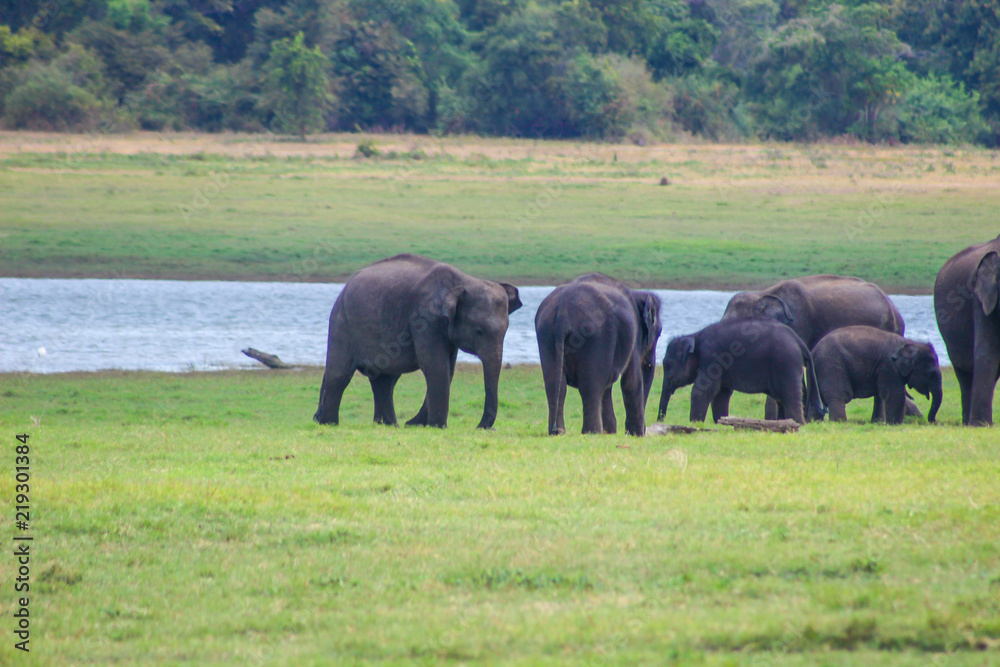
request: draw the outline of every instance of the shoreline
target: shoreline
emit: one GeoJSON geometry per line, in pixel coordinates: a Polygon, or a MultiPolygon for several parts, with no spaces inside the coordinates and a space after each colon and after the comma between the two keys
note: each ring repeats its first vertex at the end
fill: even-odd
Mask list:
{"type": "MultiPolygon", "coordinates": [[[[156,280],[202,282],[242,282],[319,284],[324,283],[345,283],[354,273],[334,274],[324,277],[297,277],[293,279],[278,278],[250,273],[219,275],[164,272],[160,273],[138,273],[134,274],[123,272],[118,275],[89,274],[85,272],[68,272],[59,276],[50,273],[10,272],[14,275],[0,275],[0,279],[48,279],[71,280],[156,280]]],[[[691,291],[711,291],[734,292],[761,289],[786,278],[777,276],[772,281],[749,285],[736,285],[727,282],[707,283],[636,281],[626,283],[640,289],[691,291]]],[[[533,287],[556,286],[572,280],[575,276],[559,278],[521,278],[500,274],[487,277],[491,280],[509,283],[518,287],[533,287]]],[[[877,284],[887,295],[917,296],[933,296],[933,280],[927,288],[887,284],[877,284]]],[[[580,274],[589,272],[582,267],[580,274]]]]}

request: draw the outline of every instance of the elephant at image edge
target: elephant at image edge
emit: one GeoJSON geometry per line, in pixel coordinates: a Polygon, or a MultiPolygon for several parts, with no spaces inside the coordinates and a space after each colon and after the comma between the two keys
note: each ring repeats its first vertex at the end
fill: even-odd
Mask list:
{"type": "Polygon", "coordinates": [[[626,415],[625,429],[628,434],[640,436],[645,434],[645,409],[655,370],[655,349],[661,330],[659,297],[649,292],[632,290],[610,277],[597,273],[581,276],[557,288],[544,299],[536,312],[535,327],[549,410],[548,430],[550,434],[566,433],[563,412],[567,385],[579,389],[583,405],[583,433],[616,433],[617,427],[611,389],[620,376],[626,415]]]}
{"type": "MultiPolygon", "coordinates": [[[[942,398],[942,379],[937,355],[932,345],[906,339],[898,335],[868,326],[852,326],[834,330],[819,341],[812,351],[821,397],[828,408],[831,421],[846,421],[846,404],[853,399],[879,397],[872,414],[871,422],[885,421],[889,424],[901,424],[904,418],[906,386],[933,400],[928,415],[928,421],[934,423],[942,398]]],[[[811,419],[822,419],[811,411],[811,419]]]]}
{"type": "MultiPolygon", "coordinates": [[[[846,326],[867,325],[900,335],[905,334],[905,324],[896,306],[879,287],[860,278],[823,274],[783,280],[761,291],[746,291],[735,294],[728,304],[723,318],[760,316],[768,317],[791,327],[811,350],[830,331],[846,326]]],[[[777,410],[773,400],[767,400],[764,417],[773,419],[777,410]]],[[[907,400],[907,414],[921,414],[913,402],[907,400]]]]}
{"type": "Polygon", "coordinates": [[[934,303],[936,318],[958,381],[961,393],[963,424],[976,426],[991,425],[994,390],[1000,371],[1000,309],[997,304],[1000,290],[1000,236],[992,240],[966,248],[949,259],[938,273],[934,288],[934,303]]]}
{"type": "Polygon", "coordinates": [[[338,424],[341,398],[356,369],[369,378],[374,398],[374,421],[396,425],[393,390],[401,374],[421,370],[428,385],[423,405],[407,425],[447,426],[449,395],[458,349],[474,355],[482,361],[485,390],[485,407],[478,428],[491,429],[497,415],[499,374],[501,370],[503,342],[508,325],[508,315],[522,306],[515,286],[471,277],[450,265],[419,256],[405,254],[382,260],[358,271],[351,277],[336,300],[330,315],[327,358],[315,420],[320,423],[338,424]]]}
{"type": "Polygon", "coordinates": [[[764,393],[775,400],[778,406],[778,418],[791,418],[800,424],[804,424],[802,366],[806,365],[808,382],[807,394],[812,413],[822,416],[826,412],[819,395],[813,360],[809,350],[801,339],[790,327],[767,318],[730,318],[708,326],[694,334],[674,338],[668,345],[663,361],[664,376],[658,418],[662,420],[667,410],[670,398],[677,389],[692,383],[690,421],[704,421],[710,404],[714,422],[728,415],[732,392],[764,393]]]}

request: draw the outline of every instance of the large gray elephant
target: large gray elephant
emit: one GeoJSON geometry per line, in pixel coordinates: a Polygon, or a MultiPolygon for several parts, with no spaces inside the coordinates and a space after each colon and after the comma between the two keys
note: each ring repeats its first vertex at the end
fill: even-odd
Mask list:
{"type": "MultiPolygon", "coordinates": [[[[741,292],[733,295],[722,318],[768,317],[791,327],[811,350],[829,332],[845,326],[866,325],[901,335],[905,334],[905,324],[896,306],[878,286],[858,278],[824,274],[783,280],[763,290],[741,292]]],[[[768,399],[764,415],[771,420],[775,417],[776,407],[773,401],[768,399]]],[[[908,400],[907,414],[921,414],[914,403],[908,400]]]]}
{"type": "Polygon", "coordinates": [[[557,288],[544,299],[536,312],[535,327],[549,411],[548,432],[554,435],[566,432],[563,411],[567,385],[579,389],[583,405],[583,433],[616,433],[617,425],[612,398],[612,388],[620,376],[626,416],[625,429],[629,435],[642,436],[645,432],[645,409],[655,370],[655,347],[661,331],[659,298],[650,292],[633,290],[606,275],[595,273],[581,276],[557,288]]]}
{"type": "Polygon", "coordinates": [[[485,406],[478,428],[491,429],[497,416],[499,379],[502,363],[502,348],[510,313],[522,306],[515,286],[471,277],[453,266],[420,256],[403,254],[374,263],[352,275],[337,299],[330,314],[327,359],[315,421],[337,425],[342,395],[357,369],[369,378],[374,397],[374,421],[393,425],[397,424],[392,392],[401,374],[421,370],[428,385],[423,405],[407,425],[447,426],[449,395],[458,349],[477,356],[483,363],[485,406]]]}
{"type": "Polygon", "coordinates": [[[992,425],[992,413],[994,390],[1000,371],[1000,309],[997,304],[1000,293],[1000,236],[992,240],[966,248],[949,259],[938,273],[934,288],[934,304],[937,321],[956,375],[961,392],[963,423],[975,426],[992,425]]]}
{"type": "Polygon", "coordinates": [[[730,399],[734,391],[745,393],[764,393],[777,402],[778,410],[777,418],[790,418],[801,424],[805,423],[802,375],[803,365],[807,370],[807,395],[814,414],[823,415],[826,411],[820,400],[812,356],[803,341],[790,327],[766,318],[730,318],[708,326],[696,333],[671,339],[663,360],[664,373],[658,419],[664,419],[671,396],[677,389],[692,383],[690,421],[704,421],[711,405],[714,422],[728,415],[730,399]]]}
{"type": "MultiPolygon", "coordinates": [[[[932,345],[913,341],[892,333],[866,326],[851,326],[837,329],[823,337],[812,350],[821,396],[828,408],[831,421],[846,421],[846,403],[854,399],[878,397],[870,421],[900,424],[904,418],[907,386],[932,400],[927,421],[934,423],[942,398],[942,379],[937,356],[932,345]]],[[[814,413],[810,416],[815,419],[821,418],[814,413]]]]}

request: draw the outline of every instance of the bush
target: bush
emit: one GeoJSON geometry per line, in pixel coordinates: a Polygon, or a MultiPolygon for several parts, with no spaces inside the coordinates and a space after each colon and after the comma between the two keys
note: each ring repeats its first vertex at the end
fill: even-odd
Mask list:
{"type": "Polygon", "coordinates": [[[931,75],[926,78],[917,80],[905,96],[898,110],[898,130],[900,141],[917,143],[944,143],[973,142],[982,137],[988,129],[979,112],[979,94],[974,92],[968,94],[963,85],[946,76],[939,78],[931,75]]]}
{"type": "Polygon", "coordinates": [[[734,140],[753,136],[753,122],[737,85],[728,79],[707,77],[696,74],[670,80],[674,107],[673,120],[676,126],[688,132],[714,140],[734,140]]]}
{"type": "Polygon", "coordinates": [[[52,62],[33,61],[12,78],[10,91],[5,95],[3,115],[5,124],[12,128],[62,131],[91,129],[99,123],[102,116],[114,106],[103,98],[106,87],[98,61],[91,53],[77,45],[72,45],[68,51],[52,62]]]}

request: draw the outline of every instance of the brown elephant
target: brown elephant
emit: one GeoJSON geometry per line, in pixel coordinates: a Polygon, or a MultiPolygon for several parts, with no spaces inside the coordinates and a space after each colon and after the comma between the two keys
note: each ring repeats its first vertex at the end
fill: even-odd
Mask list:
{"type": "Polygon", "coordinates": [[[949,259],[938,273],[934,288],[934,303],[936,318],[958,381],[961,393],[963,424],[976,426],[992,425],[992,411],[995,386],[1000,372],[1000,309],[997,304],[1000,293],[1000,236],[992,240],[966,248],[949,259]]]}
{"type": "Polygon", "coordinates": [[[846,421],[846,404],[852,400],[872,397],[877,398],[870,421],[897,424],[904,422],[906,386],[931,399],[932,403],[928,415],[928,421],[933,423],[942,401],[942,379],[937,356],[932,345],[909,340],[898,335],[868,326],[851,326],[837,329],[822,338],[812,350],[821,396],[828,408],[831,421],[846,421]]]}
{"type": "Polygon", "coordinates": [[[510,313],[522,306],[515,286],[472,277],[447,264],[415,255],[403,254],[374,263],[352,275],[331,310],[326,364],[315,421],[337,425],[342,395],[356,370],[368,376],[374,396],[374,421],[396,425],[393,390],[401,374],[421,370],[428,385],[423,405],[407,425],[447,426],[449,395],[458,349],[477,356],[483,363],[485,405],[479,428],[491,428],[497,415],[499,377],[502,364],[502,349],[510,313]]]}
{"type": "Polygon", "coordinates": [[[655,371],[655,349],[661,331],[659,298],[651,292],[634,290],[603,274],[591,273],[577,278],[557,288],[544,299],[536,312],[535,327],[549,411],[548,432],[553,435],[565,433],[564,408],[567,385],[579,389],[583,405],[583,433],[616,433],[617,425],[612,399],[612,389],[619,376],[625,409],[625,430],[628,435],[641,436],[645,433],[645,410],[655,371]]]}
{"type": "MultiPolygon", "coordinates": [[[[727,306],[723,319],[750,317],[768,317],[791,327],[811,350],[829,332],[845,326],[866,325],[900,335],[905,334],[905,324],[896,306],[878,286],[856,277],[822,274],[783,280],[763,290],[741,292],[734,295],[727,306]]],[[[768,399],[764,415],[770,419],[776,418],[777,408],[773,400],[768,399]]],[[[907,400],[907,414],[921,414],[914,402],[907,400]]]]}

